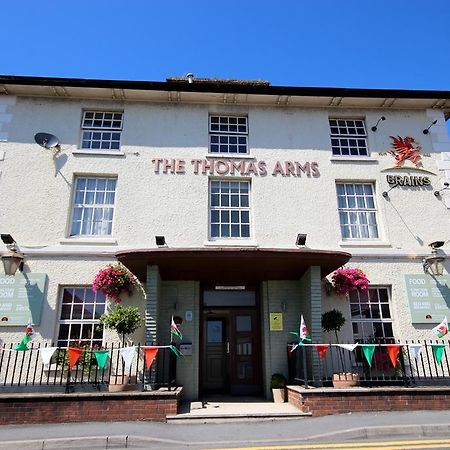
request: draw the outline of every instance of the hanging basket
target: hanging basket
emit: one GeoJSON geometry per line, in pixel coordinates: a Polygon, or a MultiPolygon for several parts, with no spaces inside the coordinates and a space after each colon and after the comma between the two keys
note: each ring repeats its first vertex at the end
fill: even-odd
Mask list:
{"type": "Polygon", "coordinates": [[[346,295],[351,292],[358,291],[364,291],[368,289],[369,281],[366,275],[362,270],[355,268],[340,268],[333,273],[331,278],[334,291],[339,295],[346,295]]]}

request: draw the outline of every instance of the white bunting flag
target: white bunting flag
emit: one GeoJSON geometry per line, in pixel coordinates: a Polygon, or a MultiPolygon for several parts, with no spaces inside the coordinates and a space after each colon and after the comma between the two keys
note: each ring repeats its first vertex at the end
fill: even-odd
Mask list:
{"type": "Polygon", "coordinates": [[[423,346],[420,344],[408,344],[409,350],[412,356],[417,360],[419,359],[423,349],[423,346]]]}
{"type": "Polygon", "coordinates": [[[57,349],[57,347],[45,347],[39,349],[40,355],[43,363],[46,368],[49,366],[51,359],[53,355],[57,349]]]}
{"type": "Polygon", "coordinates": [[[134,355],[136,350],[136,346],[132,346],[130,347],[125,347],[120,349],[120,353],[124,362],[125,368],[128,372],[130,370],[134,355]]]}
{"type": "Polygon", "coordinates": [[[354,344],[336,344],[337,346],[345,349],[349,351],[353,351],[358,345],[358,343],[354,344]]]}

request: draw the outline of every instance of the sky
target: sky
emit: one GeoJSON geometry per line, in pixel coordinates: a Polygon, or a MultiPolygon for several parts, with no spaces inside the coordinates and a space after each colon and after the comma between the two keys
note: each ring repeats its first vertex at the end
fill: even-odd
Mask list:
{"type": "Polygon", "coordinates": [[[199,77],[269,80],[272,85],[450,90],[450,0],[321,0],[309,1],[229,0],[225,2],[197,0],[148,1],[134,0],[123,1],[79,0],[70,2],[62,0],[21,0],[3,3],[1,7],[0,36],[0,74],[7,75],[162,81],[171,76],[183,76],[190,71],[199,77]]]}

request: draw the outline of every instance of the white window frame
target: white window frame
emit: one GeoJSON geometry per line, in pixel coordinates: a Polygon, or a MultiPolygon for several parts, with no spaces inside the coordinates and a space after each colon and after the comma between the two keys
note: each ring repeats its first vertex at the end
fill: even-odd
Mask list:
{"type": "Polygon", "coordinates": [[[56,339],[57,345],[65,347],[68,343],[71,344],[88,343],[91,348],[94,343],[98,345],[103,345],[104,341],[104,329],[102,329],[101,338],[94,339],[94,331],[100,324],[99,319],[94,317],[105,313],[107,302],[106,296],[100,292],[94,293],[91,286],[62,286],[60,289],[58,318],[58,326],[56,339]],[[78,338],[70,338],[72,329],[72,325],[81,325],[78,338]],[[84,326],[91,328],[91,339],[81,339],[82,333],[84,326]],[[86,305],[92,305],[96,308],[93,311],[93,318],[83,318],[87,310],[86,305]],[[62,325],[69,325],[68,335],[60,340],[60,330],[62,325]],[[81,305],[81,318],[73,319],[72,316],[76,305],[81,305]],[[65,305],[70,305],[70,318],[62,319],[65,305]],[[78,290],[79,295],[83,290],[83,302],[79,303],[74,302],[75,294],[78,290]],[[63,302],[66,291],[72,298],[72,302],[63,302]],[[94,300],[91,302],[85,301],[88,293],[90,299],[94,300]],[[99,311],[96,310],[100,307],[99,311]]]}
{"type": "Polygon", "coordinates": [[[69,235],[71,237],[93,237],[112,236],[113,223],[115,211],[115,201],[117,190],[117,177],[107,176],[87,176],[79,175],[74,178],[72,198],[72,204],[69,235]],[[89,182],[95,179],[95,186],[94,190],[88,188],[89,182]],[[111,180],[115,181],[114,190],[108,189],[108,185],[111,180]],[[105,184],[105,190],[96,189],[102,180],[105,184]],[[87,223],[89,227],[89,232],[83,232],[84,223],[87,223]],[[80,224],[78,232],[74,232],[74,226],[75,222],[80,224]],[[102,195],[104,199],[104,203],[96,203],[98,197],[101,201],[102,195]],[[79,183],[81,184],[83,179],[85,181],[84,188],[79,187],[79,183]],[[101,212],[102,220],[95,220],[96,214],[98,219],[101,212]],[[96,232],[96,223],[99,224],[99,232],[96,232]],[[107,203],[112,196],[112,202],[107,203]],[[94,202],[90,203],[92,196],[94,202]],[[107,218],[110,213],[111,217],[107,218]]]}
{"type": "Polygon", "coordinates": [[[232,239],[250,239],[252,234],[251,225],[251,180],[246,180],[210,179],[208,196],[209,236],[209,240],[232,239]],[[232,192],[232,184],[236,188],[238,188],[238,192],[232,192]],[[238,235],[232,236],[236,229],[236,225],[239,231],[238,235]],[[212,229],[217,226],[218,228],[218,236],[212,229]],[[243,185],[247,185],[247,192],[245,192],[243,185]],[[219,188],[218,193],[212,191],[217,189],[217,184],[219,188]],[[229,230],[229,235],[226,234],[227,225],[229,230]],[[228,183],[229,187],[228,193],[226,189],[228,183]],[[239,218],[236,222],[236,214],[239,218]],[[237,204],[231,205],[237,201],[237,204]],[[228,221],[226,217],[228,214],[228,221]]]}
{"type": "Polygon", "coordinates": [[[88,152],[120,152],[123,127],[123,111],[111,111],[87,110],[83,112],[81,123],[81,127],[80,150],[88,152]]]}
{"type": "Polygon", "coordinates": [[[350,312],[354,342],[385,341],[390,341],[394,339],[392,312],[391,291],[390,286],[369,286],[368,291],[355,291],[350,293],[349,297],[350,312]],[[375,337],[375,329],[374,324],[379,324],[382,332],[382,336],[375,337]],[[364,332],[367,328],[371,328],[372,331],[370,336],[366,336],[364,332]],[[379,317],[372,317],[374,312],[378,312],[379,317]],[[360,315],[352,315],[359,309],[360,315]],[[358,327],[358,333],[355,333],[355,323],[358,327]],[[388,299],[386,301],[381,301],[383,296],[388,299]],[[367,309],[363,310],[363,305],[367,305],[367,309]],[[370,314],[370,317],[364,317],[364,314],[370,314]],[[391,335],[388,334],[389,328],[391,329],[391,335]],[[367,299],[367,302],[361,301],[361,299],[367,299]],[[386,293],[382,296],[381,291],[386,293]],[[370,293],[375,292],[375,295],[370,293]],[[386,315],[386,308],[388,312],[386,315]]]}
{"type": "Polygon", "coordinates": [[[370,156],[368,147],[367,132],[364,119],[358,118],[329,118],[330,138],[332,152],[332,156],[341,157],[362,157],[364,158],[370,156]]]}
{"type": "Polygon", "coordinates": [[[231,115],[211,114],[208,119],[209,125],[209,144],[208,153],[215,155],[229,155],[244,156],[249,154],[248,137],[248,117],[241,115],[231,115]],[[235,147],[237,151],[230,151],[234,149],[235,147]],[[245,151],[240,151],[245,147],[245,151]]]}
{"type": "Polygon", "coordinates": [[[380,230],[379,230],[377,209],[375,199],[375,184],[372,182],[340,181],[336,183],[337,203],[342,240],[380,240],[380,230]],[[344,193],[340,192],[339,186],[343,186],[344,193]],[[357,192],[357,186],[361,186],[362,191],[357,192]],[[370,186],[371,192],[367,193],[367,186],[370,186]],[[353,186],[353,195],[349,186],[353,186]]]}

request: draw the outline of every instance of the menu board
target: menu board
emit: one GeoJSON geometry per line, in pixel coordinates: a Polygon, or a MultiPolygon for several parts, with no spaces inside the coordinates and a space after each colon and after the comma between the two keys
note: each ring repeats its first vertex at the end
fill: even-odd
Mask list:
{"type": "Polygon", "coordinates": [[[27,274],[19,273],[13,276],[0,275],[0,327],[7,326],[25,326],[30,318],[33,325],[39,325],[41,318],[42,305],[47,283],[47,274],[25,273],[27,274]]]}
{"type": "Polygon", "coordinates": [[[426,274],[419,275],[405,275],[406,289],[409,305],[411,315],[412,323],[428,323],[437,324],[441,322],[446,315],[450,320],[450,275],[434,276],[426,274]]]}

